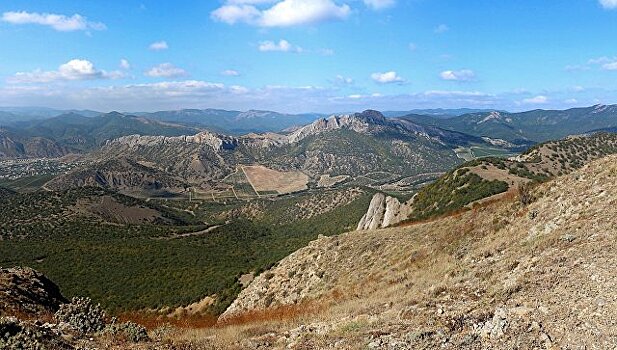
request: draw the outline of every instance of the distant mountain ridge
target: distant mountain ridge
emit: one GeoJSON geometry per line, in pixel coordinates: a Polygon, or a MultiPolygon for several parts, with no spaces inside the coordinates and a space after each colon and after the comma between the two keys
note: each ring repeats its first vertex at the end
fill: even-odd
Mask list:
{"type": "Polygon", "coordinates": [[[487,112],[466,114],[459,117],[443,119],[420,115],[409,115],[402,118],[423,124],[431,125],[476,136],[496,138],[512,141],[528,140],[535,143],[558,139],[571,135],[583,134],[591,131],[617,127],[617,105],[596,105],[591,107],[577,108],[565,110],[535,110],[517,113],[493,111],[487,112]]]}
{"type": "Polygon", "coordinates": [[[231,111],[216,109],[184,109],[175,111],[162,111],[151,113],[139,113],[139,115],[155,120],[181,123],[209,129],[217,132],[235,134],[235,135],[256,132],[280,131],[292,127],[310,123],[324,115],[315,113],[295,114],[286,114],[269,111],[251,110],[243,112],[239,111],[231,111]]]}

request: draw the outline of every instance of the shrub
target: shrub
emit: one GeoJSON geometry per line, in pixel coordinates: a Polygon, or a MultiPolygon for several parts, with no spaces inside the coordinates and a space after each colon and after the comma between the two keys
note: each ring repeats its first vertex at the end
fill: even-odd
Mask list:
{"type": "Polygon", "coordinates": [[[145,328],[145,327],[131,321],[122,323],[117,323],[115,321],[105,327],[101,333],[104,335],[108,335],[116,338],[120,338],[134,343],[141,342],[149,341],[149,337],[145,328]]]}
{"type": "Polygon", "coordinates": [[[518,186],[519,198],[520,203],[524,206],[526,206],[534,202],[535,198],[531,192],[531,185],[529,184],[522,184],[518,186]]]}
{"type": "Polygon", "coordinates": [[[61,305],[59,310],[56,312],[55,317],[57,321],[67,323],[82,335],[94,333],[102,330],[105,326],[105,313],[99,303],[94,305],[89,298],[82,298],[74,297],[69,304],[65,304],[61,305]]]}
{"type": "Polygon", "coordinates": [[[27,323],[12,317],[7,318],[0,318],[0,349],[17,349],[40,350],[48,350],[66,349],[71,348],[60,336],[48,328],[42,327],[38,324],[27,323]]]}

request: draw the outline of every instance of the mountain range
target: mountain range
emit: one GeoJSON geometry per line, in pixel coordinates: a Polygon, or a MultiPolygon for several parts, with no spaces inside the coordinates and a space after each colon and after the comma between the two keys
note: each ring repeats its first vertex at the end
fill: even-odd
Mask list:
{"type": "Polygon", "coordinates": [[[590,107],[561,110],[535,110],[518,113],[514,113],[494,111],[467,114],[450,118],[437,118],[425,115],[408,115],[403,118],[422,124],[431,125],[476,136],[483,136],[502,139],[512,142],[530,141],[535,143],[559,139],[567,136],[586,133],[617,126],[617,105],[596,105],[590,107]]]}

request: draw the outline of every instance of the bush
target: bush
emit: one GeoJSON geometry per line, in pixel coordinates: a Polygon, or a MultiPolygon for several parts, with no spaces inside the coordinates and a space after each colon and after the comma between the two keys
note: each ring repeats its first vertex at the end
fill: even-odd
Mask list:
{"type": "Polygon", "coordinates": [[[40,350],[48,350],[67,349],[71,348],[58,334],[54,333],[51,329],[43,327],[36,323],[27,323],[12,317],[0,318],[0,349],[17,349],[40,350]]]}
{"type": "Polygon", "coordinates": [[[145,328],[138,324],[133,322],[117,323],[115,321],[110,324],[104,328],[104,329],[101,333],[104,335],[108,335],[116,338],[120,338],[134,343],[141,342],[149,341],[150,339],[145,328]]]}
{"type": "Polygon", "coordinates": [[[531,192],[531,185],[527,183],[528,184],[523,184],[519,185],[518,189],[519,195],[519,199],[520,203],[524,206],[526,206],[534,202],[535,198],[531,192]]]}
{"type": "Polygon", "coordinates": [[[89,298],[82,298],[74,297],[69,304],[65,304],[61,305],[59,310],[56,312],[55,317],[57,321],[67,323],[82,335],[94,333],[102,330],[105,326],[105,313],[99,304],[94,305],[89,298]]]}

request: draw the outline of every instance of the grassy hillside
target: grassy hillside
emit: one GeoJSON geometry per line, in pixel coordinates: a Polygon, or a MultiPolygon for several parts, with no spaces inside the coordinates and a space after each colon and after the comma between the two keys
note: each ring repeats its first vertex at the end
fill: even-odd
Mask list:
{"type": "Polygon", "coordinates": [[[593,160],[617,153],[617,134],[607,133],[598,133],[592,135],[571,137],[560,140],[547,142],[534,146],[515,159],[508,159],[489,157],[475,160],[463,164],[456,169],[447,173],[435,182],[422,188],[414,198],[412,205],[414,210],[409,220],[418,220],[440,215],[461,209],[474,202],[506,191],[511,188],[515,188],[526,182],[542,182],[556,176],[567,174],[585,165],[593,160]]]}

